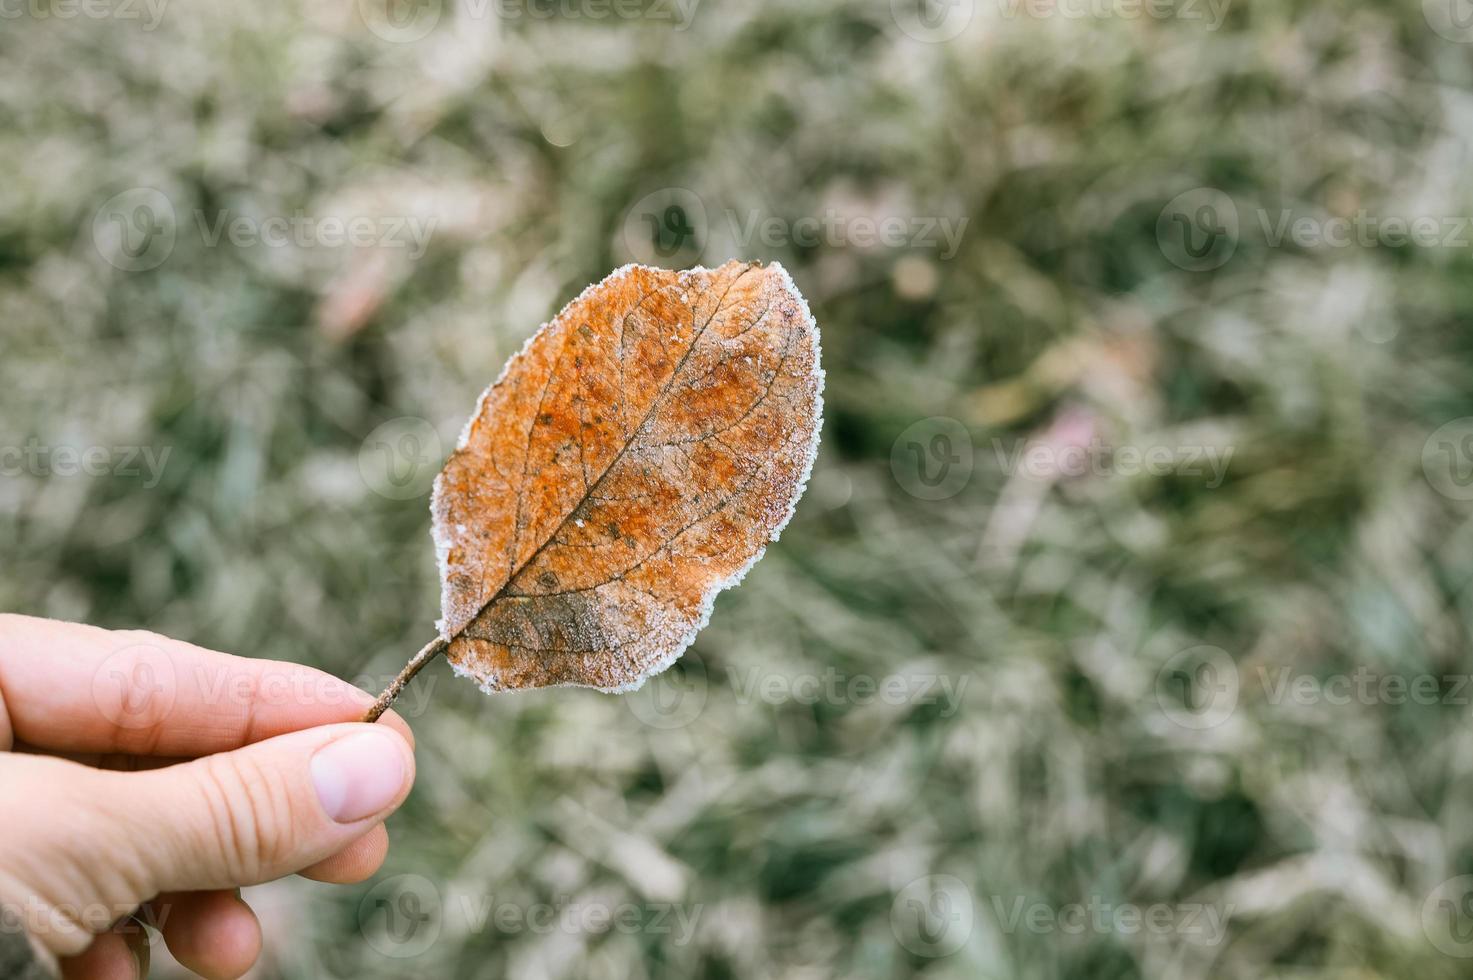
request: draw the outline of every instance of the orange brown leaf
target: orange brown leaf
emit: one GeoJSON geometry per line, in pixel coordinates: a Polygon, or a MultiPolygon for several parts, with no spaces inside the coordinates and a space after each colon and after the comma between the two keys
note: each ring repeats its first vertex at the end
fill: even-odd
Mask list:
{"type": "Polygon", "coordinates": [[[431,511],[443,586],[440,628],[453,667],[489,691],[568,684],[627,691],[674,661],[707,621],[716,593],[739,580],[788,520],[806,481],[817,448],[822,386],[817,327],[783,267],[731,262],[717,269],[677,272],[629,265],[588,289],[534,335],[485,395],[436,483],[431,511]]]}

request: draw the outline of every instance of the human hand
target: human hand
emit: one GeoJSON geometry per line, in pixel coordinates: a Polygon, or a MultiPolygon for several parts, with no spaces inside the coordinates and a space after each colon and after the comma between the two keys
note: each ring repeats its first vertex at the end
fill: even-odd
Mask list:
{"type": "Polygon", "coordinates": [[[144,632],[119,632],[20,616],[0,615],[0,927],[12,932],[18,923],[42,954],[57,957],[64,978],[139,980],[147,974],[147,945],[141,928],[119,924],[140,907],[159,925],[170,951],[184,965],[208,978],[238,978],[258,958],[262,940],[258,923],[235,889],[295,873],[323,882],[352,883],[373,875],[387,854],[388,838],[382,822],[405,800],[414,777],[413,738],[405,722],[391,712],[377,725],[352,724],[373,701],[372,696],[320,671],[298,665],[230,656],[144,632]]]}

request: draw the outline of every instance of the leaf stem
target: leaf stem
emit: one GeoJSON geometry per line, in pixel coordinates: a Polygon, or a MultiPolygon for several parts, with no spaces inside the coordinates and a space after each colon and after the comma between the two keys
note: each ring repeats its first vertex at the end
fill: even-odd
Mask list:
{"type": "Polygon", "coordinates": [[[387,711],[410,681],[432,660],[447,649],[449,643],[442,637],[438,637],[421,649],[392,681],[361,720],[366,723],[374,723],[387,711]]]}

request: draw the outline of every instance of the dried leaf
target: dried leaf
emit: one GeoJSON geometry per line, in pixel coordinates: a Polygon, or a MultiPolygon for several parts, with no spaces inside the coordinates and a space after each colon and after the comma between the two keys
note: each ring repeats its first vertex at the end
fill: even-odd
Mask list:
{"type": "Polygon", "coordinates": [[[673,662],[707,622],[716,593],[738,581],[790,518],[815,455],[822,403],[818,332],[804,301],[782,267],[731,262],[716,270],[669,271],[629,265],[588,289],[534,335],[485,395],[436,483],[431,512],[443,587],[440,631],[453,666],[489,691],[569,684],[628,691],[673,662]]]}

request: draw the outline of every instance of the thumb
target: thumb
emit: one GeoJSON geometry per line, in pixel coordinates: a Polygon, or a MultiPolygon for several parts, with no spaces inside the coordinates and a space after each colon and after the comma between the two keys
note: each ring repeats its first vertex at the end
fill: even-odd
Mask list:
{"type": "Polygon", "coordinates": [[[105,802],[110,811],[121,815],[139,847],[138,860],[153,892],[230,888],[267,881],[297,871],[338,852],[398,808],[408,793],[415,771],[412,749],[398,733],[384,725],[340,724],[286,734],[235,750],[163,769],[129,775],[125,798],[105,802]]]}

